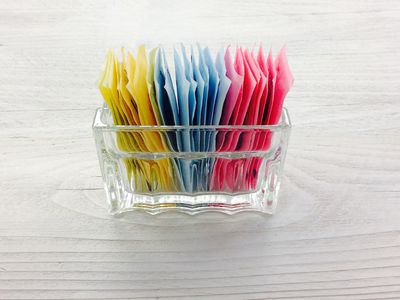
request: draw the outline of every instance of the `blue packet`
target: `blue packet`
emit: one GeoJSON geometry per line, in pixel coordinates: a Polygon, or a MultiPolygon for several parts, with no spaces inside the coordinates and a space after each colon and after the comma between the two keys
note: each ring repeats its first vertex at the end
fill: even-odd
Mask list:
{"type": "MultiPolygon", "coordinates": [[[[193,125],[194,123],[194,116],[196,105],[196,92],[197,84],[193,77],[193,69],[192,65],[191,60],[189,60],[187,56],[185,47],[181,43],[181,52],[184,70],[185,75],[186,79],[189,83],[188,103],[189,107],[189,125],[193,125]]],[[[191,151],[195,151],[195,145],[194,134],[193,130],[190,130],[189,135],[190,149],[191,151]]]]}
{"type": "Polygon", "coordinates": [[[169,96],[165,88],[165,84],[166,80],[164,73],[163,59],[161,53],[160,49],[157,49],[154,66],[154,81],[156,96],[156,98],[160,113],[163,125],[175,125],[175,120],[173,111],[170,100],[169,101],[169,96]]]}
{"type": "Polygon", "coordinates": [[[213,121],[212,124],[215,125],[219,125],[224,104],[227,94],[231,84],[231,80],[227,77],[226,73],[226,69],[224,57],[224,52],[225,52],[223,48],[221,48],[216,57],[215,65],[218,73],[219,79],[219,83],[216,101],[214,109],[213,121]]]}
{"type": "MultiPolygon", "coordinates": [[[[199,71],[204,83],[202,102],[200,111],[196,111],[195,117],[198,117],[199,125],[206,125],[207,110],[208,102],[209,85],[210,77],[204,54],[199,44],[197,44],[198,51],[199,57],[199,71]]],[[[202,191],[207,191],[207,179],[205,178],[207,174],[206,165],[207,167],[206,161],[209,159],[201,159],[198,163],[199,169],[198,173],[199,175],[199,179],[196,185],[199,191],[204,190],[202,191]]],[[[204,131],[200,131],[199,134],[200,141],[199,146],[199,151],[203,152],[207,151],[206,132],[204,131]]]]}
{"type": "MultiPolygon", "coordinates": [[[[189,125],[189,103],[188,99],[189,95],[190,83],[186,78],[184,70],[178,53],[174,47],[174,59],[175,73],[175,77],[177,96],[177,101],[179,109],[179,115],[180,125],[189,125]]],[[[191,149],[186,148],[186,151],[189,151],[191,149]]],[[[184,141],[184,145],[188,145],[184,141]]]]}
{"type": "Polygon", "coordinates": [[[213,123],[213,118],[215,106],[219,83],[219,78],[218,73],[213,61],[211,53],[208,47],[207,46],[204,50],[204,52],[205,62],[208,70],[209,76],[209,81],[208,98],[207,105],[206,120],[206,124],[204,125],[212,125],[213,123]]]}
{"type": "MultiPolygon", "coordinates": [[[[170,101],[170,97],[167,91],[166,86],[166,81],[167,77],[171,78],[170,77],[167,67],[165,63],[164,58],[160,49],[157,49],[155,56],[154,69],[154,80],[155,92],[158,106],[160,109],[160,114],[162,122],[162,125],[176,125],[176,121],[174,112],[177,108],[171,105],[175,103],[170,101]]],[[[171,159],[172,168],[174,169],[174,172],[177,177],[178,188],[181,190],[184,188],[182,177],[182,172],[180,164],[175,159],[171,159]]],[[[166,140],[168,145],[172,151],[178,151],[178,141],[175,133],[167,131],[166,140]]],[[[175,97],[173,93],[173,101],[175,97]]]]}
{"type": "MultiPolygon", "coordinates": [[[[218,72],[219,80],[217,95],[214,108],[213,118],[212,125],[219,125],[224,104],[228,91],[230,87],[231,81],[226,75],[226,69],[224,57],[224,49],[222,48],[218,52],[216,58],[215,64],[217,72],[218,72]]],[[[216,134],[211,134],[210,140],[209,151],[215,151],[216,147],[216,134]]]]}
{"type": "MultiPolygon", "coordinates": [[[[197,112],[200,114],[200,120],[199,125],[206,125],[207,108],[208,102],[209,80],[209,74],[207,66],[205,60],[204,54],[199,44],[197,45],[199,57],[199,70],[204,82],[203,97],[201,111],[197,112]]],[[[207,151],[206,146],[206,136],[204,131],[200,131],[200,152],[207,151]]]]}
{"type": "MultiPolygon", "coordinates": [[[[191,47],[191,59],[193,75],[193,79],[196,81],[197,85],[196,91],[195,95],[197,100],[196,105],[193,123],[195,125],[200,125],[201,123],[201,114],[203,102],[203,97],[205,85],[205,83],[201,74],[200,71],[199,67],[196,63],[195,58],[193,47],[191,47]]],[[[198,152],[201,148],[200,147],[200,132],[198,129],[193,132],[194,138],[194,151],[198,152]]]]}
{"type": "MultiPolygon", "coordinates": [[[[190,61],[187,57],[186,50],[181,43],[181,50],[186,78],[190,83],[188,99],[189,103],[189,125],[194,125],[198,122],[195,118],[195,114],[197,106],[197,102],[201,103],[200,104],[200,112],[203,98],[204,81],[203,80],[194,59],[193,48],[191,48],[191,54],[190,61]],[[198,84],[195,78],[199,80],[198,84]],[[196,98],[200,100],[198,102],[196,98]]],[[[201,183],[200,167],[197,160],[191,160],[189,168],[190,170],[190,178],[192,191],[198,190],[199,183],[201,183]]],[[[189,133],[190,137],[191,152],[199,151],[200,137],[199,130],[195,129],[191,129],[189,133]]]]}
{"type": "MultiPolygon", "coordinates": [[[[191,63],[192,79],[196,82],[197,86],[195,92],[196,104],[195,108],[193,121],[193,125],[202,125],[202,109],[204,96],[205,82],[200,71],[199,65],[196,62],[194,51],[193,47],[191,46],[191,63]]],[[[191,169],[192,183],[192,187],[194,191],[201,191],[203,186],[202,167],[202,159],[192,160],[191,169]]],[[[191,132],[192,141],[193,141],[192,147],[192,151],[198,152],[201,151],[201,135],[202,133],[200,129],[193,129],[191,132]]]]}
{"type": "MultiPolygon", "coordinates": [[[[209,81],[209,74],[204,55],[202,50],[198,44],[199,60],[199,70],[204,82],[203,98],[201,111],[199,112],[195,112],[200,114],[200,124],[198,125],[206,125],[206,117],[208,101],[209,81]]],[[[203,145],[202,145],[201,149],[203,149],[200,151],[205,151],[203,145]]]]}
{"type": "MultiPolygon", "coordinates": [[[[178,125],[179,123],[178,114],[175,97],[175,93],[173,89],[171,77],[166,63],[164,54],[162,49],[158,49],[155,57],[154,74],[154,80],[157,102],[159,106],[161,118],[163,122],[163,125],[178,125]]],[[[172,132],[167,132],[169,145],[173,151],[180,151],[180,137],[178,137],[172,132]]]]}
{"type": "Polygon", "coordinates": [[[182,43],[181,45],[181,49],[182,55],[185,74],[185,76],[187,80],[190,84],[189,89],[188,99],[189,103],[189,124],[192,125],[194,124],[194,117],[196,105],[196,93],[197,83],[194,79],[193,74],[193,67],[191,62],[192,61],[187,58],[186,50],[182,43]]]}
{"type": "Polygon", "coordinates": [[[193,75],[193,79],[196,81],[197,85],[196,91],[195,95],[197,100],[196,103],[196,107],[195,111],[193,124],[196,125],[200,125],[201,123],[201,114],[203,103],[203,96],[205,88],[205,82],[200,71],[200,67],[196,64],[195,57],[193,47],[191,47],[191,59],[193,75]]]}
{"type": "MultiPolygon", "coordinates": [[[[177,96],[178,100],[180,125],[190,125],[189,102],[189,98],[190,82],[186,78],[185,72],[183,67],[178,53],[174,47],[174,59],[175,73],[177,96]]],[[[183,158],[182,159],[178,159],[181,166],[182,174],[183,181],[187,192],[192,192],[191,160],[183,158]]],[[[190,152],[191,150],[190,134],[188,129],[182,129],[180,132],[182,144],[183,152],[190,152]]]]}
{"type": "Polygon", "coordinates": [[[172,111],[172,113],[174,121],[174,125],[180,125],[179,115],[178,110],[177,103],[175,95],[174,87],[172,81],[171,74],[170,74],[164,50],[162,49],[161,48],[162,58],[162,69],[164,74],[165,82],[164,89],[166,90],[172,111]]]}
{"type": "MultiPolygon", "coordinates": [[[[211,53],[208,47],[203,49],[204,63],[209,75],[208,86],[208,92],[206,110],[205,123],[202,125],[213,125],[213,118],[217,95],[219,83],[219,78],[218,73],[213,61],[211,53]]],[[[202,184],[204,190],[209,190],[209,175],[211,174],[214,161],[215,160],[211,158],[207,158],[202,161],[201,169],[203,182],[202,184]]],[[[210,147],[215,146],[215,141],[213,144],[211,141],[215,135],[211,130],[207,130],[203,136],[203,146],[205,151],[212,151],[210,147]]]]}

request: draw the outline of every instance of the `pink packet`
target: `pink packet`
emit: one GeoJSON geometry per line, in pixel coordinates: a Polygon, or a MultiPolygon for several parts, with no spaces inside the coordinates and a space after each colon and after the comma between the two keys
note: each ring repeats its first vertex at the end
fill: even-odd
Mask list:
{"type": "MultiPolygon", "coordinates": [[[[245,81],[244,83],[245,70],[243,53],[241,48],[237,48],[235,53],[235,57],[234,66],[236,71],[242,78],[242,84],[240,89],[239,92],[235,106],[241,103],[243,97],[244,87],[245,81]]],[[[234,124],[233,119],[232,121],[233,115],[233,111],[232,114],[231,119],[229,123],[230,125],[234,124]]]]}
{"type": "MultiPolygon", "coordinates": [[[[226,73],[227,77],[231,80],[231,84],[227,94],[226,99],[224,104],[221,118],[220,125],[228,125],[233,112],[234,107],[240,95],[242,88],[243,84],[244,72],[241,63],[235,66],[230,53],[229,46],[226,50],[224,58],[225,59],[226,73]]],[[[220,132],[217,137],[217,142],[216,146],[217,152],[223,146],[225,138],[225,132],[220,132]]],[[[237,58],[237,49],[236,51],[236,60],[237,58]]]]}
{"type": "Polygon", "coordinates": [[[230,170],[229,166],[232,162],[226,159],[222,158],[217,158],[215,162],[210,184],[210,189],[214,191],[234,191],[230,188],[233,186],[233,181],[234,179],[232,175],[226,170],[230,170]]]}
{"type": "MultiPolygon", "coordinates": [[[[257,113],[257,122],[261,120],[263,125],[272,124],[278,124],[282,110],[284,99],[293,83],[293,78],[287,62],[285,47],[279,53],[275,61],[273,60],[271,50],[268,56],[266,65],[262,55],[259,53],[257,60],[260,68],[268,81],[268,86],[264,87],[260,101],[260,105],[265,107],[257,113]],[[261,101],[265,101],[264,105],[261,101]]],[[[256,188],[260,169],[262,162],[262,158],[255,158],[253,159],[245,159],[238,161],[234,161],[230,162],[221,160],[219,164],[219,170],[216,186],[220,189],[228,189],[231,191],[238,191],[256,188]]],[[[272,136],[272,132],[269,134],[264,132],[259,140],[257,144],[257,150],[262,144],[262,149],[265,150],[270,146],[272,136]]],[[[243,139],[239,141],[239,135],[232,135],[231,142],[228,148],[234,151],[238,147],[237,143],[243,143],[243,139]]],[[[249,65],[245,62],[245,70],[248,71],[249,65]]],[[[234,124],[239,125],[238,119],[239,115],[234,124]]],[[[245,84],[244,89],[244,97],[247,86],[245,84]]]]}
{"type": "Polygon", "coordinates": [[[274,99],[269,120],[269,124],[278,124],[281,114],[284,100],[288,92],[293,84],[293,77],[289,67],[286,55],[286,49],[287,48],[283,47],[275,60],[276,76],[275,86],[274,99]]]}
{"type": "Polygon", "coordinates": [[[231,84],[227,94],[225,102],[223,107],[223,111],[220,122],[220,125],[227,125],[232,114],[235,105],[239,95],[240,90],[243,84],[243,73],[239,73],[241,70],[236,71],[234,64],[232,60],[230,52],[228,47],[226,50],[224,58],[226,67],[226,73],[227,77],[231,80],[231,84]]]}
{"type": "MultiPolygon", "coordinates": [[[[248,113],[246,117],[245,124],[250,125],[261,125],[261,119],[260,115],[262,115],[261,111],[263,111],[266,103],[268,86],[268,79],[265,73],[265,62],[260,66],[259,62],[254,57],[253,53],[247,52],[246,57],[253,72],[253,73],[258,80],[257,85],[253,94],[250,105],[248,113]]],[[[250,138],[252,138],[248,144],[249,148],[245,148],[243,149],[256,150],[259,148],[260,132],[254,132],[250,138]]],[[[258,56],[262,56],[262,46],[260,45],[258,56]]]]}
{"type": "Polygon", "coordinates": [[[256,81],[256,85],[253,93],[251,99],[247,114],[245,120],[245,125],[256,125],[258,117],[258,113],[260,105],[260,102],[263,90],[266,83],[265,78],[254,57],[253,53],[246,49],[245,54],[245,58],[256,81]]]}
{"type": "MultiPolygon", "coordinates": [[[[261,70],[264,77],[266,81],[261,97],[260,101],[260,105],[257,120],[257,124],[263,124],[263,118],[266,108],[267,110],[268,90],[268,86],[269,78],[268,67],[267,65],[264,57],[262,44],[260,44],[259,51],[258,50],[257,60],[259,67],[261,70]]],[[[255,143],[255,149],[253,150],[260,150],[263,144],[264,138],[263,135],[261,138],[258,134],[257,139],[255,143]]]]}
{"type": "MultiPolygon", "coordinates": [[[[243,58],[244,73],[243,96],[240,102],[241,103],[237,102],[233,113],[233,121],[230,123],[233,125],[243,125],[245,120],[245,119],[251,99],[257,83],[255,78],[250,68],[249,64],[243,54],[242,49],[238,49],[240,53],[243,58]]],[[[229,147],[233,150],[238,149],[243,149],[248,146],[249,138],[244,138],[240,132],[236,134],[232,134],[232,139],[229,147]]]]}
{"type": "MultiPolygon", "coordinates": [[[[240,48],[236,49],[234,65],[236,71],[242,78],[242,84],[239,91],[233,112],[230,119],[228,123],[230,125],[235,125],[237,114],[235,112],[235,108],[240,105],[243,97],[244,81],[244,73],[245,71],[243,54],[240,48]]],[[[236,133],[230,132],[224,135],[224,140],[218,149],[221,151],[235,150],[234,149],[236,146],[236,138],[235,140],[236,133]]]]}
{"type": "Polygon", "coordinates": [[[276,71],[272,54],[272,50],[271,48],[268,56],[267,59],[268,78],[268,92],[266,108],[264,113],[263,120],[263,125],[271,124],[269,122],[269,120],[271,112],[271,108],[273,104],[274,98],[275,87],[276,75],[276,71]]]}
{"type": "MultiPolygon", "coordinates": [[[[253,98],[251,104],[254,108],[252,111],[254,115],[253,115],[251,120],[249,114],[245,119],[249,122],[246,124],[254,124],[261,125],[264,111],[267,100],[268,92],[268,70],[264,58],[262,44],[260,44],[259,51],[258,50],[257,61],[254,57],[252,52],[252,59],[257,67],[260,79],[258,82],[256,99],[253,98]]],[[[257,158],[253,157],[247,161],[245,175],[246,173],[246,189],[254,188],[257,183],[259,167],[257,158]]],[[[259,150],[262,146],[265,136],[264,132],[255,133],[253,144],[252,145],[251,150],[259,150]]]]}
{"type": "Polygon", "coordinates": [[[241,57],[243,58],[244,74],[243,91],[243,95],[242,99],[238,99],[235,106],[232,117],[233,119],[232,125],[243,125],[250,101],[256,85],[256,81],[245,58],[244,57],[243,52],[241,48],[239,48],[239,52],[241,57]]]}
{"type": "MultiPolygon", "coordinates": [[[[230,123],[233,125],[243,125],[251,99],[257,83],[256,79],[253,74],[241,48],[238,49],[238,60],[235,62],[238,63],[241,57],[243,60],[244,73],[243,90],[243,95],[236,103],[230,123]]],[[[245,184],[246,159],[240,160],[231,162],[227,165],[221,168],[224,173],[221,172],[219,179],[219,186],[221,186],[224,182],[230,190],[235,191],[242,188],[242,184],[245,184]]],[[[238,149],[248,148],[251,140],[249,134],[238,132],[231,132],[228,139],[224,140],[227,146],[230,141],[228,148],[229,150],[234,151],[238,149]]]]}
{"type": "MultiPolygon", "coordinates": [[[[275,77],[274,86],[273,85],[274,90],[271,94],[269,109],[269,118],[266,124],[273,125],[278,123],[282,112],[283,103],[286,96],[288,92],[293,84],[293,77],[288,65],[286,54],[286,49],[284,46],[273,63],[271,54],[268,59],[269,59],[268,66],[269,68],[273,67],[272,69],[274,72],[272,77],[275,77]]],[[[273,133],[271,132],[265,135],[263,143],[262,149],[267,150],[270,146],[271,140],[273,133]]],[[[254,163],[253,167],[253,172],[255,175],[257,171],[258,172],[262,162],[262,160],[258,159],[254,163]]],[[[256,182],[256,178],[254,178],[251,186],[255,186],[256,182]]]]}
{"type": "MultiPolygon", "coordinates": [[[[254,57],[247,48],[244,54],[245,62],[247,63],[248,69],[247,71],[251,72],[252,77],[255,83],[255,86],[250,98],[247,112],[245,117],[244,124],[247,125],[255,125],[257,120],[260,100],[263,88],[266,83],[265,78],[260,77],[262,72],[259,68],[254,57]]],[[[256,139],[257,131],[249,131],[243,132],[239,138],[237,148],[242,151],[251,150],[256,139]]]]}
{"type": "Polygon", "coordinates": [[[257,124],[262,124],[264,112],[266,107],[268,95],[268,88],[269,76],[268,67],[267,65],[264,57],[262,44],[261,44],[258,51],[257,60],[260,69],[261,69],[262,73],[265,78],[266,82],[261,98],[260,103],[260,107],[258,116],[257,120],[257,124]]]}
{"type": "MultiPolygon", "coordinates": [[[[267,66],[269,78],[268,79],[268,93],[266,107],[264,112],[263,121],[262,125],[269,125],[271,124],[269,120],[271,116],[272,108],[274,101],[275,90],[276,74],[276,70],[272,53],[272,49],[270,49],[269,54],[267,58],[267,66]]],[[[272,135],[268,134],[269,135],[265,136],[263,140],[258,142],[262,144],[261,149],[265,150],[268,149],[272,135]]]]}
{"type": "MultiPolygon", "coordinates": [[[[222,159],[217,159],[214,166],[210,187],[214,190],[218,190],[225,184],[228,189],[233,188],[234,181],[234,177],[230,169],[234,167],[230,162],[222,159]]],[[[239,75],[241,80],[239,90],[230,117],[225,119],[224,122],[228,122],[229,125],[234,125],[237,121],[239,108],[243,98],[245,70],[243,53],[241,48],[237,48],[235,53],[234,68],[235,72],[239,75]]],[[[222,132],[219,134],[222,136],[217,138],[217,151],[234,151],[240,134],[239,132],[228,131],[227,133],[222,132]]],[[[223,115],[225,114],[225,109],[223,115]]],[[[228,72],[228,65],[227,70],[228,72]]]]}
{"type": "MultiPolygon", "coordinates": [[[[277,57],[273,63],[275,74],[274,89],[269,106],[268,120],[266,124],[270,125],[274,125],[278,123],[282,112],[283,103],[286,96],[288,92],[293,84],[293,77],[291,72],[289,68],[286,56],[286,49],[284,46],[280,51],[277,57]]],[[[272,136],[264,141],[263,149],[268,149],[271,141],[272,136]]]]}

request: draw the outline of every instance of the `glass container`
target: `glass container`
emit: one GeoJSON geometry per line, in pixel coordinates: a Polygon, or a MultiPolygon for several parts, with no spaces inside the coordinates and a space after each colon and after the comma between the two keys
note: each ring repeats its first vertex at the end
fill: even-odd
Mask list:
{"type": "Polygon", "coordinates": [[[152,215],[171,210],[192,214],[208,211],[213,211],[231,214],[242,211],[254,211],[272,214],[276,207],[291,125],[288,112],[285,108],[277,125],[212,126],[133,126],[113,125],[111,114],[107,106],[96,110],[93,125],[93,129],[103,181],[109,207],[110,213],[118,214],[134,210],[144,210],[152,215]]]}

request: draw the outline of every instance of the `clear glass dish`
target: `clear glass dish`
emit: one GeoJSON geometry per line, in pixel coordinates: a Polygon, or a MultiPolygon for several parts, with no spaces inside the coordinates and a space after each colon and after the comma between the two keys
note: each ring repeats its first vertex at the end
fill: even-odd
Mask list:
{"type": "Polygon", "coordinates": [[[284,109],[278,125],[232,126],[132,126],[113,125],[111,114],[107,107],[96,109],[93,125],[93,130],[110,213],[117,214],[133,210],[143,210],[152,214],[173,210],[192,214],[208,211],[213,211],[231,214],[242,211],[255,211],[272,214],[276,207],[281,178],[291,126],[288,111],[284,109]]]}

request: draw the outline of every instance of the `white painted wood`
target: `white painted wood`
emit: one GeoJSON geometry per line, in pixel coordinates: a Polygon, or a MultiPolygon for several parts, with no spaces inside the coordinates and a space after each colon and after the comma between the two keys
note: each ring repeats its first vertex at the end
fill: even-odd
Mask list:
{"type": "Polygon", "coordinates": [[[400,2],[392,0],[339,1],[210,1],[13,1],[0,1],[0,299],[383,299],[400,299],[400,35],[400,2]],[[230,217],[210,214],[191,217],[171,213],[155,217],[136,213],[124,218],[114,219],[106,214],[100,173],[90,127],[94,110],[102,102],[95,84],[107,47],[134,46],[140,42],[170,44],[181,41],[188,43],[198,41],[216,47],[229,44],[255,45],[259,40],[277,49],[285,42],[296,83],[286,102],[294,123],[277,214],[272,218],[247,213],[230,217]]]}

